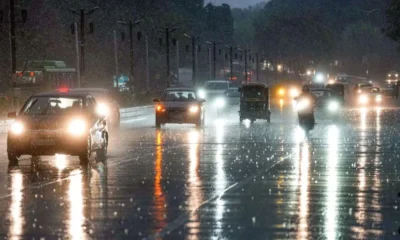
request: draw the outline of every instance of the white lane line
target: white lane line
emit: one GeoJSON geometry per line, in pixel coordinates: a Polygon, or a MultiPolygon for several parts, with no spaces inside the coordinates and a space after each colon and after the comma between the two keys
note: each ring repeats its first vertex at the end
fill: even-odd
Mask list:
{"type": "Polygon", "coordinates": [[[215,200],[222,197],[226,193],[230,190],[234,191],[241,187],[245,185],[254,179],[267,172],[282,162],[290,158],[293,154],[290,154],[283,157],[278,161],[263,171],[259,172],[231,185],[219,193],[213,196],[207,200],[203,202],[195,208],[181,215],[169,224],[162,229],[156,233],[145,238],[142,240],[152,240],[161,239],[167,235],[180,227],[185,224],[188,220],[190,215],[195,213],[201,209],[202,207],[215,200]]]}

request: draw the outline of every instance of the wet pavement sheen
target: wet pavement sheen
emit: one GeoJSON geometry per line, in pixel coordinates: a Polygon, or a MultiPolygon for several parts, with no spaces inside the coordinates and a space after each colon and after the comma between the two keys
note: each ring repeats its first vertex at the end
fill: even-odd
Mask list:
{"type": "Polygon", "coordinates": [[[199,131],[189,125],[171,125],[159,130],[154,129],[152,117],[124,123],[120,133],[112,138],[107,161],[97,161],[95,155],[88,166],[80,166],[77,157],[62,156],[36,158],[23,157],[18,166],[9,166],[6,154],[6,135],[1,135],[0,148],[0,214],[3,223],[0,227],[0,237],[10,239],[228,239],[399,239],[400,216],[399,209],[400,175],[398,171],[400,164],[400,108],[381,108],[377,109],[346,109],[339,121],[319,120],[315,129],[307,136],[297,127],[295,116],[287,109],[274,109],[271,125],[259,120],[253,125],[246,123],[239,125],[237,116],[230,116],[218,121],[208,117],[205,130],[199,131]]]}

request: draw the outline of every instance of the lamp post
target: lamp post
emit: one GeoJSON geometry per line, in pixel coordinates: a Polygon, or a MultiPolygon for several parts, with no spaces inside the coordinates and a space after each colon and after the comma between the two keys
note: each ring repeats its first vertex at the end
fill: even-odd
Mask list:
{"type": "Polygon", "coordinates": [[[188,34],[184,34],[185,37],[191,40],[191,42],[192,48],[191,46],[192,54],[192,80],[194,87],[197,83],[196,77],[197,71],[197,67],[196,69],[197,61],[197,52],[196,41],[201,37],[189,36],[188,34]]]}
{"type": "MultiPolygon", "coordinates": [[[[96,10],[101,9],[97,6],[88,11],[85,11],[85,9],[80,9],[79,12],[77,10],[70,8],[68,9],[74,14],[80,16],[80,63],[80,72],[81,76],[85,74],[85,66],[84,62],[85,52],[84,47],[85,49],[85,16],[93,14],[96,10]]],[[[93,30],[93,24],[91,22],[90,28],[92,32],[93,30]]]]}
{"type": "Polygon", "coordinates": [[[130,70],[130,74],[129,78],[132,85],[134,82],[133,76],[134,74],[134,63],[133,65],[134,60],[134,56],[133,39],[133,30],[134,26],[138,25],[141,21],[141,20],[134,21],[130,20],[128,22],[124,21],[119,21],[116,23],[124,25],[128,27],[129,35],[129,48],[130,70]]]}

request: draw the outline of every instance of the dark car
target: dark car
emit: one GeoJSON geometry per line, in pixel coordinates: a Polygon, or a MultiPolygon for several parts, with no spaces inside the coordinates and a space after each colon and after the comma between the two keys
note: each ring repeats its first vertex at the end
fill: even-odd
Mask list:
{"type": "Polygon", "coordinates": [[[15,118],[15,122],[12,124],[8,133],[7,146],[8,158],[10,162],[16,162],[21,155],[30,155],[34,156],[43,155],[53,155],[57,153],[78,156],[81,162],[84,163],[88,161],[93,151],[96,151],[99,157],[105,157],[107,152],[108,142],[108,132],[105,116],[97,112],[97,104],[93,97],[86,93],[72,93],[51,92],[47,93],[41,93],[31,96],[25,103],[17,116],[17,112],[12,112],[7,115],[11,118],[15,118]]]}
{"type": "Polygon", "coordinates": [[[76,89],[71,89],[70,92],[78,92],[87,93],[93,96],[96,101],[97,102],[99,107],[102,108],[106,115],[107,121],[107,123],[111,126],[117,129],[120,125],[120,107],[117,101],[112,97],[111,93],[108,89],[100,88],[74,88],[76,89]]]}
{"type": "Polygon", "coordinates": [[[198,128],[203,126],[205,117],[204,104],[205,101],[203,99],[199,99],[196,93],[196,90],[191,88],[167,88],[163,93],[161,99],[154,99],[153,101],[157,103],[156,108],[156,127],[159,128],[163,125],[169,123],[184,123],[195,124],[198,128]]]}

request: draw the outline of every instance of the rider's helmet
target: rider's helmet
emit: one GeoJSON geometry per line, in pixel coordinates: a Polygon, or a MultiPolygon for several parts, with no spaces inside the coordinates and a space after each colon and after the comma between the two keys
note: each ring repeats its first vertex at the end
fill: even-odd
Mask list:
{"type": "Polygon", "coordinates": [[[306,85],[302,87],[302,92],[305,93],[311,92],[310,91],[310,90],[309,86],[306,85]]]}

